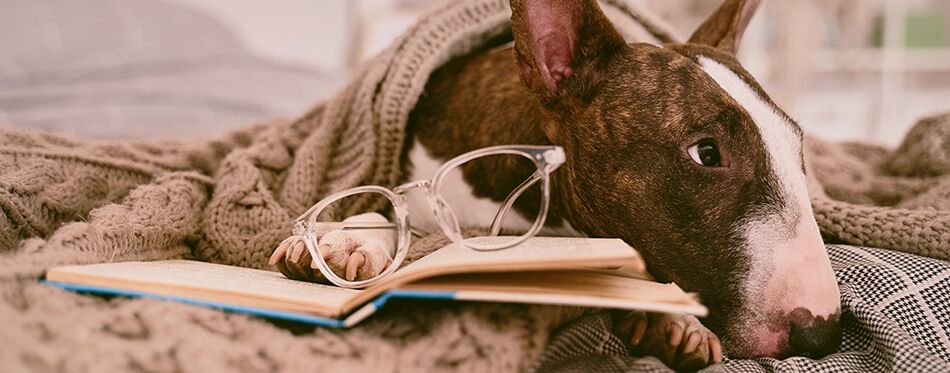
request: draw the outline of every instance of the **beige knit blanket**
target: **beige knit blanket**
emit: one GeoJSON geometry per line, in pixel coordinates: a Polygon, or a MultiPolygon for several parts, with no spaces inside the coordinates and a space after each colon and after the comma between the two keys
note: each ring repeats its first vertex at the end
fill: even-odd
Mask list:
{"type": "MultiPolygon", "coordinates": [[[[234,368],[244,370],[365,368],[402,366],[428,369],[497,370],[526,369],[541,352],[550,331],[572,312],[561,308],[500,305],[396,305],[354,330],[346,332],[275,325],[265,320],[166,302],[85,297],[36,284],[45,269],[54,265],[184,257],[263,269],[274,246],[288,234],[290,220],[329,192],[363,184],[395,185],[399,179],[404,127],[430,73],[448,59],[467,53],[493,37],[508,34],[510,14],[506,0],[475,0],[453,3],[423,19],[356,74],[352,83],[336,96],[295,120],[260,124],[210,141],[99,142],[30,131],[0,130],[0,316],[0,361],[16,370],[186,370],[234,368]]],[[[820,226],[829,239],[947,258],[950,247],[950,160],[950,115],[922,121],[897,151],[864,145],[811,142],[807,146],[815,208],[820,226]]],[[[675,37],[643,10],[622,6],[607,11],[628,14],[661,40],[675,37]]],[[[427,237],[413,246],[416,257],[443,244],[439,237],[427,237]]],[[[354,212],[376,210],[380,201],[360,200],[347,207],[354,212]]],[[[627,36],[645,32],[624,29],[627,36]]]]}
{"type": "Polygon", "coordinates": [[[806,138],[805,151],[810,193],[815,216],[825,241],[890,249],[950,261],[950,112],[922,119],[915,124],[897,149],[889,149],[880,146],[856,143],[833,144],[813,138],[806,138]]]}

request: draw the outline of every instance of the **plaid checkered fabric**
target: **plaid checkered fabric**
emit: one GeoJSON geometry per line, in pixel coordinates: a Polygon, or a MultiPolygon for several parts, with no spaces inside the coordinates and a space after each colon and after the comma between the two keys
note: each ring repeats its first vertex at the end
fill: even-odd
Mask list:
{"type": "MultiPolygon", "coordinates": [[[[842,304],[843,342],[839,352],[818,360],[802,357],[793,357],[782,360],[767,358],[744,360],[727,359],[723,364],[710,367],[707,371],[754,372],[775,371],[818,372],[889,371],[925,372],[950,372],[950,262],[879,249],[839,245],[829,245],[828,250],[840,287],[842,304]]],[[[630,371],[667,372],[671,370],[655,359],[629,356],[622,342],[610,333],[612,320],[606,312],[589,315],[572,323],[555,334],[538,364],[538,371],[630,371]]]]}

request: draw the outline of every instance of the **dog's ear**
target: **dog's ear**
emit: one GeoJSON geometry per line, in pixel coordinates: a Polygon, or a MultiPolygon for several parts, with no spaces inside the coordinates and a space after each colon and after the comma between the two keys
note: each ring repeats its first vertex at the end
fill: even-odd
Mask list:
{"type": "Polygon", "coordinates": [[[515,42],[515,55],[521,70],[522,81],[547,109],[554,109],[566,98],[587,98],[602,79],[609,59],[626,44],[600,9],[595,0],[511,0],[512,16],[512,29],[515,42]]]}
{"type": "Polygon", "coordinates": [[[759,5],[760,0],[726,0],[693,34],[689,39],[689,43],[708,45],[735,54],[738,49],[742,36],[745,30],[759,5]]]}

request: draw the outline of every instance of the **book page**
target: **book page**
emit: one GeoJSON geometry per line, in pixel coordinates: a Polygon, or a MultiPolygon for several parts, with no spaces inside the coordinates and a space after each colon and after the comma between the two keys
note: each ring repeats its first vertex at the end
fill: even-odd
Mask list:
{"type": "Polygon", "coordinates": [[[624,299],[634,299],[658,302],[687,304],[696,302],[694,298],[674,284],[666,284],[625,276],[617,276],[602,272],[574,271],[541,271],[535,272],[464,274],[440,276],[417,281],[398,287],[402,289],[431,290],[460,290],[499,291],[529,293],[569,294],[624,299]]]}
{"type": "Polygon", "coordinates": [[[189,297],[232,304],[292,311],[315,313],[321,316],[334,317],[339,315],[344,303],[360,291],[356,290],[292,280],[276,272],[186,260],[167,260],[169,261],[108,263],[88,265],[56,267],[47,271],[47,280],[147,292],[175,296],[189,297]]]}
{"type": "MultiPolygon", "coordinates": [[[[619,239],[560,237],[533,237],[518,245],[507,249],[494,251],[477,251],[458,244],[451,244],[424,257],[400,270],[404,274],[423,271],[436,268],[461,267],[476,269],[481,268],[494,271],[545,269],[580,267],[596,268],[625,266],[643,271],[644,267],[638,252],[619,239]]],[[[510,238],[488,237],[474,238],[483,245],[494,241],[510,240],[510,238]]]]}
{"type": "MultiPolygon", "coordinates": [[[[526,271],[539,270],[594,268],[612,268],[623,267],[629,270],[645,272],[645,266],[637,251],[619,239],[556,237],[533,237],[518,245],[504,250],[490,251],[477,251],[458,244],[450,244],[402,268],[381,282],[370,287],[347,304],[347,308],[356,306],[393,287],[427,277],[457,273],[526,271]]],[[[477,242],[488,243],[494,240],[510,240],[510,238],[490,237],[479,237],[477,242]]]]}
{"type": "Polygon", "coordinates": [[[646,310],[662,312],[682,312],[704,317],[708,311],[698,300],[694,294],[686,293],[676,285],[659,283],[646,279],[633,277],[626,273],[612,274],[608,271],[540,271],[535,272],[489,273],[447,275],[424,279],[400,286],[398,290],[433,291],[455,291],[455,299],[503,302],[557,304],[609,308],[646,310]]]}

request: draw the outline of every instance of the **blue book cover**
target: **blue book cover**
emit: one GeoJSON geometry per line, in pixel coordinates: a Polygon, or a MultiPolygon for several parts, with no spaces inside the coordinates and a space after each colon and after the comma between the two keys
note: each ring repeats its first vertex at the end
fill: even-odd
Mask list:
{"type": "Polygon", "coordinates": [[[81,293],[111,296],[117,296],[154,299],[172,301],[211,308],[229,312],[242,313],[272,319],[296,322],[326,327],[341,328],[347,328],[357,324],[380,309],[391,299],[414,299],[453,300],[456,292],[446,291],[402,290],[397,289],[387,291],[361,307],[343,319],[316,316],[311,314],[231,304],[198,299],[139,291],[105,287],[75,284],[45,280],[41,283],[66,290],[81,293]]]}

